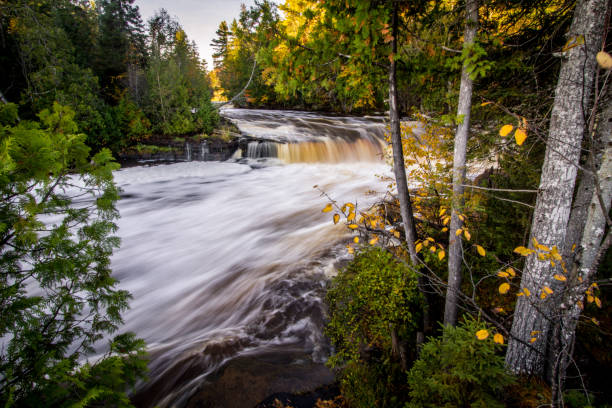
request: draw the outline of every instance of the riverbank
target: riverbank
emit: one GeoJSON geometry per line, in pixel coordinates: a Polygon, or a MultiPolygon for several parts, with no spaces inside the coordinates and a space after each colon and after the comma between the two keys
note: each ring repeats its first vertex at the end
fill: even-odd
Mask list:
{"type": "Polygon", "coordinates": [[[209,135],[198,134],[177,136],[173,135],[152,135],[145,141],[134,146],[130,146],[117,154],[117,159],[123,167],[127,167],[149,163],[192,161],[225,161],[243,144],[248,142],[242,139],[246,138],[232,122],[222,117],[216,129],[209,135]]]}

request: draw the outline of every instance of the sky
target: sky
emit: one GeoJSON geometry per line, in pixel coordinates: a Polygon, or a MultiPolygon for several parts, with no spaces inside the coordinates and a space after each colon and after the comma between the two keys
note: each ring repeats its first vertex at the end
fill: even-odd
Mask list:
{"type": "Polygon", "coordinates": [[[243,3],[248,7],[254,5],[254,0],[136,0],[134,4],[138,6],[145,25],[148,19],[153,16],[155,12],[161,8],[165,8],[169,14],[178,20],[190,40],[195,41],[201,58],[206,60],[209,70],[212,66],[212,55],[213,51],[210,44],[221,21],[226,20],[229,24],[234,18],[238,18],[240,11],[240,7],[243,3]]]}

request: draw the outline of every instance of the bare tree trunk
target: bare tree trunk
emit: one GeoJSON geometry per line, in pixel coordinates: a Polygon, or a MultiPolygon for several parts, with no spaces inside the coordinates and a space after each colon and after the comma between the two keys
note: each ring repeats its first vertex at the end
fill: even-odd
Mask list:
{"type": "MultiPolygon", "coordinates": [[[[406,244],[412,265],[417,265],[419,261],[415,246],[416,236],[416,231],[411,203],[405,170],[399,112],[397,100],[396,62],[392,57],[389,68],[389,104],[391,135],[391,139],[393,154],[393,168],[396,181],[398,196],[400,204],[400,209],[404,230],[406,244]]],[[[417,335],[416,342],[418,347],[424,340],[424,331],[428,330],[430,326],[429,312],[430,306],[430,300],[426,288],[426,278],[419,273],[418,282],[419,290],[424,294],[425,302],[421,327],[417,331],[417,335]]],[[[392,54],[394,57],[397,53],[398,19],[398,7],[397,2],[394,2],[392,20],[392,54]]],[[[406,366],[405,355],[405,351],[400,353],[402,366],[406,366]]],[[[398,340],[399,350],[401,350],[401,345],[398,340]]]]}
{"type": "MultiPolygon", "coordinates": [[[[462,222],[459,217],[464,204],[464,188],[467,142],[469,134],[470,118],[473,81],[470,75],[468,63],[464,62],[462,70],[457,117],[460,122],[457,128],[454,144],[452,209],[451,216],[449,238],[448,275],[448,285],[445,304],[444,325],[456,325],[457,319],[457,304],[461,286],[462,246],[462,237],[455,234],[462,226],[462,222]]],[[[476,37],[478,20],[478,0],[466,0],[466,16],[463,48],[467,49],[473,45],[476,37]]]]}
{"type": "MultiPolygon", "coordinates": [[[[389,105],[390,115],[391,137],[393,156],[393,168],[396,181],[402,220],[404,228],[406,242],[411,261],[414,265],[418,264],[418,259],[415,247],[415,239],[416,241],[414,222],[411,202],[409,194],[405,169],[401,134],[399,113],[397,103],[397,97],[396,64],[395,59],[391,58],[389,70],[389,105]]],[[[394,3],[393,16],[393,29],[392,52],[394,57],[397,52],[397,19],[398,15],[397,8],[397,3],[394,3]]]]}
{"type": "MultiPolygon", "coordinates": [[[[532,222],[530,246],[534,237],[539,243],[551,247],[564,247],[576,178],[577,168],[585,126],[585,118],[590,102],[596,67],[595,56],[600,47],[608,0],[581,0],[576,6],[568,40],[575,45],[566,51],[566,57],[561,66],[551,118],[545,160],[543,165],[537,201],[532,222]]],[[[546,355],[549,344],[552,318],[557,317],[553,302],[538,297],[544,286],[554,287],[553,274],[561,273],[558,263],[554,268],[548,260],[539,260],[537,256],[532,255],[527,258],[521,282],[521,289],[526,287],[531,295],[519,297],[515,310],[511,334],[506,356],[506,363],[511,372],[544,376],[546,355]]]]}
{"type": "Polygon", "coordinates": [[[575,337],[575,331],[581,312],[579,302],[584,300],[585,293],[595,278],[599,262],[602,256],[610,246],[610,228],[608,216],[612,198],[612,122],[612,100],[608,100],[607,106],[603,113],[598,138],[603,140],[605,147],[597,173],[597,177],[592,176],[588,177],[598,181],[591,192],[591,200],[587,208],[581,240],[575,251],[575,261],[572,265],[572,273],[570,277],[567,292],[561,305],[562,318],[557,361],[559,361],[557,370],[553,371],[551,376],[555,384],[562,384],[567,369],[571,360],[571,353],[575,337]],[[606,225],[609,229],[606,237],[606,225]]]}

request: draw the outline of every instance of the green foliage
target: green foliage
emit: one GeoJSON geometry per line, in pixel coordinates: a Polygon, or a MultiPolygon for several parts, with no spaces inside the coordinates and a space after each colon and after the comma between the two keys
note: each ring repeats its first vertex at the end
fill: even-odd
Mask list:
{"type": "Polygon", "coordinates": [[[394,259],[391,254],[379,248],[371,248],[359,253],[351,263],[334,278],[327,294],[327,300],[329,307],[330,321],[327,326],[327,332],[336,348],[336,354],[331,358],[332,365],[338,365],[346,361],[359,360],[364,347],[372,347],[387,351],[391,350],[391,327],[402,327],[410,333],[416,328],[416,315],[420,301],[420,295],[418,294],[416,274],[405,265],[394,259]]]}
{"type": "Polygon", "coordinates": [[[565,406],[569,408],[592,408],[592,406],[589,402],[594,400],[594,396],[590,394],[587,396],[583,390],[569,390],[565,392],[563,397],[565,406]]]}
{"type": "Polygon", "coordinates": [[[275,4],[267,0],[264,0],[249,8],[243,7],[238,19],[233,21],[229,26],[225,21],[221,23],[216,33],[218,37],[212,40],[212,44],[216,51],[214,55],[215,61],[215,72],[219,80],[222,92],[227,100],[238,95],[249,82],[248,88],[242,95],[234,100],[235,105],[246,106],[274,105],[277,98],[272,85],[266,81],[267,74],[262,65],[267,66],[276,43],[272,34],[279,31],[278,25],[280,18],[275,4]]]}
{"type": "Polygon", "coordinates": [[[74,118],[80,129],[88,135],[87,144],[95,153],[106,147],[115,153],[140,142],[153,132],[177,134],[191,134],[199,132],[211,132],[218,120],[218,114],[210,103],[211,91],[205,65],[201,63],[194,44],[188,41],[179,25],[164,12],[152,23],[150,47],[146,46],[144,27],[134,0],[100,0],[96,6],[94,2],[75,2],[68,0],[42,0],[34,3],[17,0],[0,3],[0,35],[4,40],[0,44],[0,91],[10,90],[5,96],[12,101],[19,101],[21,114],[26,119],[34,119],[39,111],[51,108],[54,102],[71,107],[75,114],[74,118]]]}
{"type": "Polygon", "coordinates": [[[477,320],[468,319],[457,327],[445,326],[441,337],[430,339],[423,347],[419,357],[408,374],[408,382],[411,400],[407,407],[456,407],[460,406],[481,407],[504,407],[502,393],[503,388],[513,383],[513,379],[505,370],[503,357],[498,354],[500,347],[490,337],[480,341],[474,334],[480,330],[487,328],[485,324],[477,320]]]}
{"type": "Polygon", "coordinates": [[[163,9],[149,20],[151,42],[150,63],[145,73],[149,88],[143,103],[145,112],[150,120],[154,131],[166,134],[193,134],[199,132],[210,133],[218,121],[218,113],[210,102],[211,92],[205,67],[201,64],[194,44],[189,42],[186,35],[178,23],[169,17],[163,9]]]}
{"type": "Polygon", "coordinates": [[[330,365],[341,368],[341,386],[343,394],[352,405],[361,407],[382,406],[392,406],[398,396],[394,389],[401,372],[398,361],[392,354],[392,330],[399,338],[409,342],[413,341],[421,299],[417,289],[417,280],[415,272],[402,263],[394,259],[391,254],[379,248],[369,248],[360,253],[333,280],[327,295],[330,319],[326,331],[335,347],[335,353],[330,359],[330,365]]]}
{"type": "Polygon", "coordinates": [[[107,149],[103,149],[89,160],[89,148],[85,145],[86,135],[77,133],[74,110],[56,103],[51,110],[44,110],[39,114],[40,122],[22,121],[15,125],[16,110],[14,105],[0,105],[0,154],[2,161],[0,172],[0,335],[5,341],[0,354],[0,403],[6,406],[52,406],[109,401],[116,401],[118,406],[130,405],[124,393],[145,371],[143,342],[128,334],[115,338],[108,355],[92,365],[79,366],[80,360],[93,350],[94,343],[116,330],[121,321],[121,312],[128,307],[129,293],[116,287],[117,281],[111,276],[110,259],[113,249],[119,246],[119,239],[113,235],[117,228],[114,222],[118,215],[114,205],[118,197],[118,191],[112,180],[112,171],[118,168],[107,149]]]}

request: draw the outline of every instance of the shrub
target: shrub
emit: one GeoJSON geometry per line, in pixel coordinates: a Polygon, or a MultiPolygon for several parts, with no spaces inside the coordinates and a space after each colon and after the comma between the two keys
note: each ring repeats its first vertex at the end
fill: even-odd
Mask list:
{"type": "Polygon", "coordinates": [[[333,280],[327,295],[330,319],[326,331],[336,349],[334,354],[330,359],[330,365],[340,368],[340,379],[342,393],[351,406],[359,407],[386,406],[396,406],[398,396],[402,394],[397,388],[397,384],[404,384],[403,374],[398,361],[392,354],[392,330],[402,339],[409,341],[413,340],[421,299],[417,287],[417,278],[415,272],[402,263],[394,259],[392,255],[379,248],[370,248],[361,252],[333,280]]]}
{"type": "Polygon", "coordinates": [[[475,336],[476,332],[487,327],[484,323],[470,318],[457,327],[445,326],[441,338],[432,338],[423,346],[420,356],[408,374],[411,401],[406,406],[411,408],[422,407],[504,407],[499,393],[514,381],[513,377],[505,371],[504,359],[498,352],[501,346],[493,342],[490,336],[484,340],[480,340],[475,336]]]}

